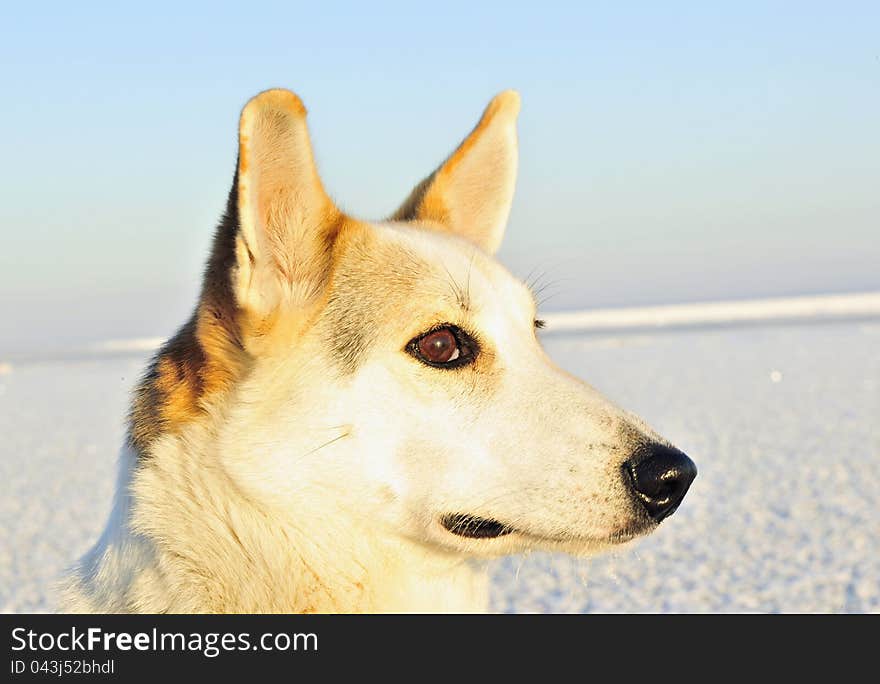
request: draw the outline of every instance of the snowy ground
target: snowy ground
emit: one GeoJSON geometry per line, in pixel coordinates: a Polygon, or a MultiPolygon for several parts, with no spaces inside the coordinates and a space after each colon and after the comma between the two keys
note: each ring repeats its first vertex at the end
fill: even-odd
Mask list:
{"type": "MultiPolygon", "coordinates": [[[[614,337],[580,334],[546,337],[547,350],[562,366],[584,378],[619,403],[641,415],[693,457],[701,471],[680,510],[652,536],[609,556],[589,561],[538,555],[506,559],[493,565],[493,609],[508,611],[575,612],[620,611],[815,611],[880,612],[880,321],[825,324],[630,333],[614,337]]],[[[144,363],[138,358],[20,363],[0,371],[0,611],[47,611],[50,583],[97,538],[110,506],[115,454],[122,435],[127,393],[144,363]]]]}

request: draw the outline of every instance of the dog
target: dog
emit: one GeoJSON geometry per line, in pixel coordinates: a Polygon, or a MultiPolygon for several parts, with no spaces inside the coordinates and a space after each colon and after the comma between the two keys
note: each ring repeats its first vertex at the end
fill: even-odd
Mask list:
{"type": "Polygon", "coordinates": [[[552,364],[541,348],[534,295],[492,257],[502,240],[512,200],[518,163],[516,123],[521,101],[514,90],[496,95],[461,145],[415,189],[388,221],[365,222],[344,214],[330,199],[317,173],[302,101],[290,91],[274,88],[249,100],[240,116],[237,166],[225,213],[216,232],[198,303],[189,321],[158,351],[134,393],[113,510],[102,537],[64,580],[61,607],[69,612],[479,612],[488,609],[487,558],[534,549],[589,555],[650,532],[677,508],[696,474],[694,462],[639,420],[552,364]]]}

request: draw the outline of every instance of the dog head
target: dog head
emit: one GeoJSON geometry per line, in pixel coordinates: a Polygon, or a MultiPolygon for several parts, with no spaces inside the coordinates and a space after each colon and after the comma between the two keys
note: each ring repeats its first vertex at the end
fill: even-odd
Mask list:
{"type": "Polygon", "coordinates": [[[465,554],[490,555],[534,547],[585,553],[648,532],[677,507],[696,473],[693,463],[634,417],[615,406],[583,382],[561,371],[547,358],[536,335],[536,305],[532,293],[492,257],[502,238],[515,185],[517,94],[506,91],[491,101],[478,124],[450,157],[425,179],[387,222],[364,222],[345,215],[327,196],[315,166],[302,102],[291,92],[272,89],[249,101],[241,116],[239,160],[225,230],[218,233],[196,324],[205,353],[226,390],[216,439],[222,467],[248,496],[289,516],[320,515],[330,520],[355,520],[377,531],[465,554]]]}

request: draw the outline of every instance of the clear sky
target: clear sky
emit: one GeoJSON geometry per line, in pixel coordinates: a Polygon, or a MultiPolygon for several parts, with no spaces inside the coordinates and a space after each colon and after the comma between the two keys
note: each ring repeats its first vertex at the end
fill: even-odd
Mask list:
{"type": "Polygon", "coordinates": [[[502,258],[520,276],[535,270],[550,284],[545,309],[644,304],[880,288],[880,3],[876,2],[742,2],[499,3],[244,3],[8,3],[0,13],[1,126],[5,136],[0,174],[0,351],[36,345],[77,343],[109,337],[169,335],[195,302],[199,274],[233,174],[238,111],[248,97],[267,87],[284,86],[299,92],[310,111],[310,128],[325,184],[344,209],[363,218],[382,218],[459,142],[493,94],[510,86],[522,92],[520,179],[502,258]]]}

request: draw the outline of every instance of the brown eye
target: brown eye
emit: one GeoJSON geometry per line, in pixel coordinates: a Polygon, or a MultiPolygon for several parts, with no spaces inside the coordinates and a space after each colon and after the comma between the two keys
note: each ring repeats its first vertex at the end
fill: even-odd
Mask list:
{"type": "Polygon", "coordinates": [[[425,359],[434,363],[443,364],[454,360],[460,356],[460,352],[455,336],[447,327],[428,334],[420,339],[418,344],[419,352],[425,359]]]}
{"type": "Polygon", "coordinates": [[[476,344],[468,335],[458,328],[446,325],[435,329],[412,340],[407,348],[416,358],[428,365],[447,368],[456,367],[471,362],[475,356],[476,344]]]}

